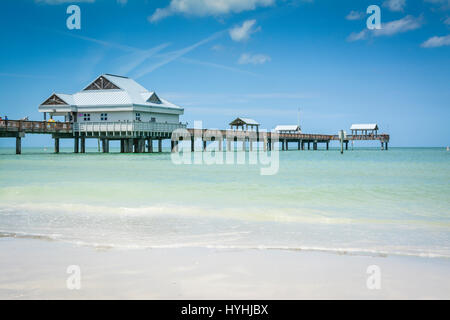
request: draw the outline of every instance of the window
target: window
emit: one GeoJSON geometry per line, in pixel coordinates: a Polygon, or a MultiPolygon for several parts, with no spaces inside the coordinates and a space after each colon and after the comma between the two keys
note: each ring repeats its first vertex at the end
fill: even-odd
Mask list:
{"type": "Polygon", "coordinates": [[[151,122],[156,122],[156,118],[154,117],[152,117],[151,120],[151,122]]]}
{"type": "Polygon", "coordinates": [[[140,113],[136,113],[136,121],[141,121],[141,117],[140,113]]]}
{"type": "Polygon", "coordinates": [[[107,121],[108,119],[108,114],[106,113],[102,113],[100,119],[102,121],[107,121]]]}
{"type": "Polygon", "coordinates": [[[90,114],[88,113],[84,113],[83,116],[83,120],[86,121],[90,121],[90,114]]]}

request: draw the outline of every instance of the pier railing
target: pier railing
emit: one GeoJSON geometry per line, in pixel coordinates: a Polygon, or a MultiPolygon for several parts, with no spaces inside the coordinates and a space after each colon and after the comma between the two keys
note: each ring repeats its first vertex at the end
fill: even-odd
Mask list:
{"type": "Polygon", "coordinates": [[[0,120],[0,131],[13,132],[36,133],[68,133],[72,132],[72,127],[71,123],[67,122],[52,122],[34,121],[12,120],[0,120]]]}
{"type": "Polygon", "coordinates": [[[186,124],[178,123],[169,123],[147,122],[143,122],[135,121],[129,122],[123,121],[125,122],[94,122],[78,123],[74,123],[73,128],[73,133],[96,133],[100,132],[104,133],[125,132],[151,132],[170,133],[177,129],[182,128],[186,128],[186,124]]]}

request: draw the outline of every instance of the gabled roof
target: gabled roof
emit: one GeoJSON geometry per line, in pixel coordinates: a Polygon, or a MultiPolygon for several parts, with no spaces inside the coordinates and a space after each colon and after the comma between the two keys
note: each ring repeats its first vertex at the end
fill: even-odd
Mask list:
{"type": "Polygon", "coordinates": [[[376,124],[353,124],[350,129],[351,130],[378,130],[378,125],[376,124]]]}
{"type": "Polygon", "coordinates": [[[104,76],[100,76],[94,81],[84,89],[84,91],[93,90],[112,90],[119,89],[119,87],[109,80],[104,76]]]}
{"type": "Polygon", "coordinates": [[[299,126],[297,125],[278,125],[275,127],[275,131],[299,131],[301,130],[299,126]]]}
{"type": "MultiPolygon", "coordinates": [[[[182,108],[165,100],[158,97],[155,92],[149,91],[132,79],[120,76],[108,74],[104,74],[98,77],[81,91],[71,95],[65,94],[58,94],[56,95],[68,105],[73,106],[109,106],[113,107],[118,106],[143,106],[184,110],[182,108]]],[[[49,97],[41,106],[46,106],[49,97]]]]}
{"type": "Polygon", "coordinates": [[[232,121],[229,125],[254,125],[259,126],[260,124],[254,120],[249,118],[236,118],[236,119],[232,121]]]}
{"type": "Polygon", "coordinates": [[[58,94],[54,93],[46,100],[41,104],[44,105],[69,105],[70,103],[69,101],[69,103],[65,100],[69,100],[70,101],[69,97],[64,97],[68,95],[58,94]]]}

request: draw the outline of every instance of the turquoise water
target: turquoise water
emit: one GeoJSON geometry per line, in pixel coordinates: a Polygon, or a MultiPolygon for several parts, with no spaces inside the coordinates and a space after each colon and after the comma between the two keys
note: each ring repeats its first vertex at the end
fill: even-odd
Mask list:
{"type": "Polygon", "coordinates": [[[280,152],[280,171],[272,176],[260,176],[260,166],[251,165],[174,165],[169,154],[102,154],[93,149],[86,154],[63,153],[56,155],[42,149],[24,149],[22,155],[13,154],[14,150],[2,148],[0,154],[0,237],[35,237],[92,246],[125,248],[194,247],[317,250],[345,253],[380,255],[396,254],[432,257],[450,257],[450,153],[443,149],[413,149],[391,148],[388,152],[377,149],[356,149],[341,155],[337,150],[323,151],[296,151],[280,152]]]}

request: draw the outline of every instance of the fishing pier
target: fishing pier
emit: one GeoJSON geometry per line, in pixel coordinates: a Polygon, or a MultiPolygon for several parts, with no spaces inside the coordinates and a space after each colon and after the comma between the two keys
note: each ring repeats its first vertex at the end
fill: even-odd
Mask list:
{"type": "Polygon", "coordinates": [[[351,127],[352,135],[347,135],[341,130],[341,135],[306,134],[301,131],[300,125],[279,125],[271,132],[259,132],[260,123],[252,119],[238,117],[229,124],[230,130],[210,130],[195,128],[188,129],[186,124],[180,123],[180,116],[184,114],[183,108],[160,97],[153,91],[148,90],[132,79],[123,76],[108,74],[102,74],[92,81],[80,91],[73,94],[61,93],[53,93],[39,105],[38,109],[43,115],[43,121],[29,121],[25,118],[21,120],[0,119],[0,138],[16,138],[16,154],[22,153],[22,140],[26,134],[51,134],[54,141],[54,152],[60,153],[60,139],[73,139],[74,153],[86,153],[86,139],[97,139],[99,150],[108,154],[111,141],[120,141],[120,153],[162,152],[162,140],[171,140],[171,151],[177,151],[181,140],[186,147],[186,140],[190,140],[191,151],[198,151],[195,147],[197,139],[202,141],[202,150],[207,150],[208,140],[221,151],[225,148],[229,151],[239,149],[252,151],[261,147],[265,150],[280,149],[284,151],[289,150],[289,144],[296,144],[298,150],[312,149],[317,150],[319,144],[324,144],[327,151],[332,140],[340,141],[342,153],[344,146],[348,151],[348,142],[359,140],[380,140],[382,149],[388,150],[389,134],[378,134],[378,124],[358,124],[351,127]],[[60,117],[65,120],[59,122],[55,121],[53,117],[60,117]],[[157,149],[152,148],[156,139],[157,149]]]}
{"type": "MultiPolygon", "coordinates": [[[[340,136],[332,135],[297,133],[258,132],[253,130],[216,130],[187,128],[185,124],[181,124],[129,122],[99,122],[81,123],[13,120],[0,120],[0,138],[16,138],[16,154],[21,154],[22,139],[28,134],[50,134],[54,140],[54,153],[60,153],[60,139],[73,139],[73,153],[86,153],[86,139],[95,139],[101,142],[101,151],[108,154],[110,141],[120,141],[120,153],[127,153],[162,152],[162,140],[170,140],[172,152],[177,150],[179,142],[190,140],[191,151],[201,151],[207,149],[207,143],[218,143],[219,150],[233,150],[252,151],[262,147],[266,150],[274,150],[275,147],[282,151],[295,150],[318,150],[318,144],[324,144],[327,151],[331,141],[340,141],[340,136]],[[195,148],[195,140],[202,140],[201,150],[195,148]],[[182,134],[178,133],[178,129],[185,129],[182,134]],[[156,148],[153,147],[156,140],[156,148]]],[[[354,141],[380,141],[382,150],[388,150],[390,136],[386,134],[359,132],[360,133],[345,136],[344,141],[345,149],[348,150],[348,143],[354,141]]]]}

